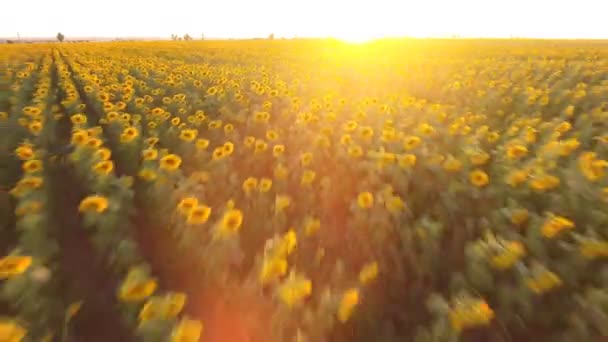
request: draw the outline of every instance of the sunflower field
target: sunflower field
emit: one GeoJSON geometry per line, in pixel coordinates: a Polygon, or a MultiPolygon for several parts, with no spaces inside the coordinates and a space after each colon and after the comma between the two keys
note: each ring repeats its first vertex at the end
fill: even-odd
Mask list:
{"type": "Polygon", "coordinates": [[[608,43],[597,41],[471,40],[383,40],[357,45],[331,40],[224,41],[21,44],[0,46],[0,341],[291,342],[402,341],[606,341],[608,333],[608,43]]]}

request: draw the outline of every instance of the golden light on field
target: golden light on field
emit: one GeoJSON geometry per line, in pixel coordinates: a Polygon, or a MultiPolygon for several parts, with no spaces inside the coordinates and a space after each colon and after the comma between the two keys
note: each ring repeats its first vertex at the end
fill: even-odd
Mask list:
{"type": "Polygon", "coordinates": [[[534,36],[599,36],[603,30],[589,30],[601,21],[589,14],[581,25],[563,15],[567,7],[555,0],[544,16],[537,3],[521,7],[517,0],[494,10],[484,3],[470,1],[399,4],[388,0],[369,2],[236,2],[208,4],[174,0],[166,7],[111,0],[98,4],[99,10],[82,16],[69,11],[83,5],[57,0],[26,10],[13,3],[0,30],[28,27],[23,36],[48,36],[60,31],[68,37],[155,37],[156,41],[0,43],[0,341],[98,340],[103,341],[277,342],[458,341],[601,341],[608,325],[607,228],[608,217],[608,41],[521,39],[389,39],[400,35],[417,36],[448,34],[499,36],[513,27],[534,36]],[[212,39],[201,41],[167,41],[169,33],[196,36],[197,29],[211,37],[335,37],[331,39],[212,39]]]}

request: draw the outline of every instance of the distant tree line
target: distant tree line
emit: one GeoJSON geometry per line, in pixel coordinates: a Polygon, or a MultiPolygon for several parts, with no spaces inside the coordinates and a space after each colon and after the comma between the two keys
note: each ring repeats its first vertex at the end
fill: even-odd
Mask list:
{"type": "MultiPolygon", "coordinates": [[[[179,36],[175,34],[172,34],[171,37],[172,40],[175,41],[190,41],[194,39],[188,34],[186,34],[182,37],[179,36]]],[[[204,35],[203,34],[201,40],[204,39],[204,35]]]]}

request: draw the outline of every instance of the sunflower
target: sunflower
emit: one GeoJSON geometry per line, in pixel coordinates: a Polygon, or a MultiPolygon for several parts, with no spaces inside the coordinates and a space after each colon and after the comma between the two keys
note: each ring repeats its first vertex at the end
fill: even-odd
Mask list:
{"type": "Polygon", "coordinates": [[[544,293],[554,288],[561,286],[563,282],[559,276],[553,272],[545,269],[542,271],[527,278],[525,282],[527,287],[535,293],[540,294],[544,293]]]}
{"type": "Polygon", "coordinates": [[[488,325],[494,317],[495,313],[483,299],[465,299],[456,301],[454,306],[450,308],[448,315],[450,322],[453,328],[458,332],[464,329],[479,326],[488,325]]]}
{"type": "Polygon", "coordinates": [[[269,192],[272,187],[272,180],[268,178],[261,178],[259,184],[259,191],[264,193],[269,192]]]}
{"type": "Polygon", "coordinates": [[[389,198],[385,199],[384,204],[387,210],[391,213],[396,214],[404,210],[405,208],[405,202],[398,196],[389,196],[389,198]]]}
{"type": "Polygon", "coordinates": [[[213,120],[208,123],[208,128],[212,130],[221,128],[223,124],[222,120],[213,120]]]}
{"type": "Polygon", "coordinates": [[[555,127],[555,131],[561,133],[565,133],[571,130],[572,129],[572,125],[567,121],[563,121],[565,122],[562,122],[558,125],[555,127]]]}
{"type": "Polygon", "coordinates": [[[357,121],[351,120],[347,122],[346,122],[343,127],[344,131],[348,132],[352,132],[357,129],[358,125],[357,121]]]}
{"type": "Polygon", "coordinates": [[[377,278],[379,271],[379,267],[377,262],[372,262],[363,266],[363,267],[359,273],[359,282],[364,285],[365,285],[370,283],[377,278]]]}
{"type": "Polygon", "coordinates": [[[560,155],[563,156],[568,156],[580,146],[580,141],[576,138],[573,138],[561,141],[560,142],[560,155]]]}
{"type": "Polygon", "coordinates": [[[196,120],[201,122],[205,120],[206,118],[206,116],[204,112],[205,111],[199,110],[195,113],[195,116],[196,120]]]}
{"type": "Polygon", "coordinates": [[[285,150],[285,146],[283,145],[274,145],[273,148],[273,156],[277,158],[283,154],[285,150]]]}
{"type": "Polygon", "coordinates": [[[541,231],[544,236],[548,238],[552,238],[559,234],[561,231],[574,229],[575,225],[574,222],[564,217],[559,216],[550,214],[548,219],[544,223],[541,228],[541,231]]]}
{"type": "Polygon", "coordinates": [[[249,177],[243,182],[242,187],[242,188],[245,193],[245,194],[249,194],[255,190],[257,186],[258,181],[256,178],[252,177],[249,177]]]}
{"type": "Polygon", "coordinates": [[[357,203],[360,208],[364,209],[368,209],[372,207],[373,207],[374,201],[374,197],[372,193],[368,192],[363,192],[358,195],[357,199],[357,203]]]}
{"type": "Polygon", "coordinates": [[[255,153],[260,153],[266,151],[266,150],[268,146],[266,142],[260,139],[259,139],[255,141],[255,150],[254,148],[255,153]]]}
{"type": "Polygon", "coordinates": [[[219,89],[217,87],[213,86],[207,89],[206,94],[210,96],[213,96],[217,94],[219,89]]]}
{"type": "Polygon", "coordinates": [[[224,156],[228,156],[232,154],[234,150],[234,144],[231,142],[225,142],[223,146],[222,147],[224,156]]]}
{"type": "Polygon", "coordinates": [[[442,166],[444,170],[453,173],[460,171],[462,168],[462,162],[454,157],[450,156],[444,162],[442,166]]]}
{"type": "Polygon", "coordinates": [[[143,323],[151,320],[158,319],[162,319],[164,315],[163,314],[165,310],[165,301],[163,297],[155,296],[149,298],[146,302],[141,308],[138,315],[139,321],[143,323]]]}
{"type": "Polygon", "coordinates": [[[313,154],[309,152],[307,152],[300,155],[300,162],[302,166],[307,166],[311,163],[313,158],[313,154]]]}
{"type": "Polygon", "coordinates": [[[108,160],[104,160],[97,163],[93,166],[93,170],[96,174],[101,175],[108,175],[113,171],[114,167],[114,165],[112,161],[108,160]]]}
{"type": "Polygon", "coordinates": [[[289,307],[294,307],[300,304],[308,297],[312,294],[312,284],[311,280],[307,278],[302,275],[297,275],[292,272],[286,280],[277,288],[278,296],[283,303],[289,307]]]}
{"type": "Polygon", "coordinates": [[[406,150],[410,150],[414,149],[420,145],[422,141],[421,140],[419,137],[415,136],[412,136],[405,138],[404,143],[403,145],[406,150]]]}
{"type": "Polygon", "coordinates": [[[100,126],[95,126],[87,129],[87,133],[88,133],[90,137],[97,137],[101,136],[103,132],[103,128],[100,126]]]}
{"type": "Polygon", "coordinates": [[[97,149],[103,145],[103,141],[101,139],[94,137],[90,137],[85,141],[85,145],[93,149],[97,149]]]}
{"type": "Polygon", "coordinates": [[[254,121],[258,123],[267,123],[269,120],[271,115],[267,112],[256,112],[254,115],[254,121]]]}
{"type": "Polygon", "coordinates": [[[26,161],[22,164],[22,168],[24,172],[29,173],[35,173],[40,171],[43,169],[43,165],[42,161],[34,159],[31,159],[26,161]]]}
{"type": "Polygon", "coordinates": [[[83,114],[75,114],[70,117],[72,124],[77,125],[83,125],[87,123],[87,117],[83,114]]]}
{"type": "Polygon", "coordinates": [[[119,297],[122,301],[129,302],[140,302],[151,296],[155,292],[157,288],[157,281],[154,279],[130,279],[128,274],[126,281],[124,281],[119,290],[119,297]]]}
{"type": "Polygon", "coordinates": [[[113,111],[106,113],[106,119],[110,122],[114,121],[119,119],[120,116],[118,112],[113,111]]]}
{"type": "Polygon", "coordinates": [[[469,179],[471,183],[472,184],[477,187],[484,187],[489,184],[489,176],[483,170],[477,169],[472,171],[469,175],[469,179]]]}
{"type": "Polygon", "coordinates": [[[401,155],[397,155],[397,162],[399,166],[403,169],[408,169],[414,166],[415,166],[417,159],[416,155],[412,154],[405,154],[401,155]]]}
{"type": "Polygon", "coordinates": [[[530,216],[528,210],[524,208],[519,208],[511,211],[510,215],[510,219],[511,223],[517,226],[520,226],[527,222],[530,216]]]}
{"type": "Polygon", "coordinates": [[[279,134],[274,130],[270,130],[266,132],[266,138],[270,141],[274,141],[278,139],[279,138],[279,134]]]}
{"type": "Polygon", "coordinates": [[[312,184],[312,183],[316,177],[316,175],[315,171],[309,170],[305,170],[302,175],[300,184],[303,185],[308,185],[312,184]]]}
{"type": "Polygon", "coordinates": [[[197,138],[198,132],[198,130],[194,129],[185,129],[181,131],[180,134],[179,138],[183,141],[190,142],[197,138]]]}
{"type": "Polygon", "coordinates": [[[188,296],[184,293],[178,292],[170,292],[165,295],[165,308],[164,319],[172,319],[176,317],[183,309],[185,305],[188,296]]]}
{"type": "Polygon", "coordinates": [[[23,108],[24,115],[25,114],[31,117],[38,117],[42,113],[42,109],[38,107],[30,106],[23,108]]]}
{"type": "Polygon", "coordinates": [[[517,187],[519,185],[523,183],[528,179],[529,175],[527,171],[523,170],[516,169],[511,171],[506,175],[505,179],[505,183],[513,187],[517,187]]]}
{"type": "Polygon", "coordinates": [[[184,318],[176,325],[171,334],[170,342],[198,342],[203,331],[203,325],[200,321],[187,319],[184,318]]]}
{"type": "Polygon", "coordinates": [[[306,236],[310,236],[315,234],[321,228],[321,224],[320,220],[312,217],[308,217],[305,219],[304,226],[304,231],[306,236]]]}
{"type": "Polygon", "coordinates": [[[476,166],[480,166],[486,164],[489,160],[490,159],[490,155],[484,151],[476,151],[469,155],[469,159],[472,164],[476,166]]]}
{"type": "Polygon", "coordinates": [[[342,296],[341,300],[339,304],[337,315],[339,321],[343,323],[347,321],[353,313],[354,309],[359,303],[359,290],[355,288],[347,289],[342,296]]]}
{"type": "Polygon", "coordinates": [[[182,162],[182,158],[177,155],[173,154],[168,154],[160,159],[160,169],[169,171],[173,171],[177,170],[180,166],[182,162]]]}
{"type": "Polygon", "coordinates": [[[28,125],[28,129],[33,135],[38,136],[42,130],[43,126],[43,125],[42,121],[38,120],[35,120],[28,125]]]}
{"type": "Polygon", "coordinates": [[[225,135],[228,135],[234,131],[234,125],[232,124],[226,124],[224,127],[224,131],[225,135]]]}
{"type": "Polygon", "coordinates": [[[20,180],[15,187],[19,187],[27,189],[37,189],[41,187],[43,183],[44,182],[42,177],[32,176],[26,176],[20,180]]]}
{"type": "Polygon", "coordinates": [[[267,259],[263,261],[262,267],[259,276],[259,280],[262,285],[266,285],[278,279],[286,274],[288,266],[287,262],[284,258],[278,257],[273,257],[267,259]]]}
{"type": "Polygon", "coordinates": [[[175,117],[171,118],[170,122],[172,126],[177,126],[181,123],[181,119],[178,117],[175,117]]]}
{"type": "Polygon", "coordinates": [[[212,210],[209,206],[203,205],[196,205],[189,213],[187,219],[187,223],[191,225],[196,225],[203,224],[207,222],[211,214],[212,210]]]}
{"type": "Polygon", "coordinates": [[[33,146],[29,144],[23,144],[15,149],[15,153],[17,157],[21,160],[28,160],[33,158],[34,156],[34,151],[32,148],[33,146]]]}
{"type": "Polygon", "coordinates": [[[424,123],[419,125],[418,128],[418,132],[423,135],[427,135],[431,134],[435,132],[435,128],[432,126],[426,123],[424,123]]]}
{"type": "Polygon", "coordinates": [[[103,104],[103,108],[105,112],[110,112],[114,110],[114,105],[110,102],[104,102],[103,104]]]}
{"type": "Polygon", "coordinates": [[[363,157],[364,152],[362,147],[357,145],[352,145],[354,146],[349,146],[347,151],[348,155],[352,158],[360,158],[362,155],[363,157]]]}
{"type": "Polygon", "coordinates": [[[128,127],[123,130],[123,131],[120,137],[120,141],[123,143],[128,143],[134,140],[139,134],[138,130],[134,127],[128,127]]]}
{"type": "Polygon", "coordinates": [[[164,114],[165,112],[165,110],[159,107],[156,107],[151,110],[151,114],[155,116],[160,116],[164,114]]]}
{"type": "Polygon", "coordinates": [[[605,175],[605,171],[608,167],[608,161],[596,158],[596,152],[583,152],[578,159],[578,165],[581,172],[586,179],[592,182],[597,181],[605,175]]]}
{"type": "Polygon", "coordinates": [[[526,146],[518,144],[513,144],[513,145],[508,146],[506,154],[508,159],[514,160],[519,159],[523,157],[527,154],[528,154],[528,150],[526,146]]]}
{"type": "Polygon", "coordinates": [[[101,92],[97,94],[97,99],[102,102],[110,101],[110,95],[108,95],[108,93],[101,92]]]}
{"type": "Polygon", "coordinates": [[[159,138],[154,136],[155,137],[150,137],[146,138],[145,143],[149,148],[153,147],[159,142],[159,138]]]}
{"type": "Polygon", "coordinates": [[[16,321],[12,320],[8,320],[2,319],[0,322],[0,336],[2,339],[2,341],[11,342],[18,342],[23,341],[27,334],[27,330],[22,327],[16,321]]]}
{"type": "Polygon", "coordinates": [[[157,178],[157,174],[156,171],[149,169],[143,169],[138,172],[138,177],[144,180],[145,181],[152,181],[156,179],[157,178]]]}
{"type": "Polygon", "coordinates": [[[25,202],[20,202],[20,203],[15,210],[15,215],[19,217],[25,216],[26,215],[38,213],[42,208],[42,203],[39,201],[29,201],[25,202]]]}
{"type": "Polygon", "coordinates": [[[237,233],[242,224],[243,220],[243,215],[241,211],[237,209],[228,209],[224,214],[216,229],[216,236],[222,238],[226,238],[232,236],[237,233]]]}
{"type": "Polygon", "coordinates": [[[108,209],[109,201],[106,197],[97,195],[92,195],[85,198],[80,202],[79,207],[79,212],[91,212],[93,211],[97,213],[103,213],[108,209]]]}
{"type": "Polygon", "coordinates": [[[219,147],[215,148],[212,154],[212,160],[220,160],[224,158],[225,156],[223,145],[219,147]]]}
{"type": "Polygon", "coordinates": [[[32,257],[28,256],[9,255],[0,259],[0,279],[6,279],[14,277],[22,274],[31,266],[32,262],[32,257]]]}
{"type": "Polygon", "coordinates": [[[243,144],[248,148],[253,148],[256,142],[256,138],[252,136],[249,136],[245,137],[243,144]]]}
{"type": "Polygon", "coordinates": [[[543,172],[543,173],[536,175],[531,179],[529,184],[530,188],[534,189],[534,190],[542,192],[547,190],[551,190],[557,188],[561,182],[560,178],[543,172]]]}
{"type": "Polygon", "coordinates": [[[286,166],[282,164],[277,164],[274,169],[273,172],[274,177],[279,180],[282,180],[286,179],[288,174],[288,170],[286,166]]]}
{"type": "Polygon", "coordinates": [[[349,134],[344,134],[340,139],[340,144],[348,146],[349,145],[353,143],[353,139],[351,135],[349,134]]]}
{"type": "Polygon", "coordinates": [[[142,156],[143,160],[147,161],[156,160],[158,157],[158,150],[153,148],[147,148],[142,151],[142,156]]]}
{"type": "Polygon", "coordinates": [[[35,107],[31,106],[27,106],[22,108],[22,113],[26,116],[32,116],[32,112],[35,107]]]}

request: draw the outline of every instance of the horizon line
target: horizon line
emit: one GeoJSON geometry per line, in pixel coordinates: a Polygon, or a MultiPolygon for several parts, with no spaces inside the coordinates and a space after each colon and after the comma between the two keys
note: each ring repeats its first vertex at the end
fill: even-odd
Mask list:
{"type": "MultiPolygon", "coordinates": [[[[532,40],[608,40],[608,37],[553,37],[531,36],[477,36],[453,34],[437,34],[433,35],[404,35],[398,36],[390,35],[382,37],[371,37],[368,41],[387,39],[488,39],[507,40],[511,39],[532,40]]],[[[125,40],[123,39],[138,40],[172,41],[172,37],[154,36],[137,36],[77,36],[65,37],[64,41],[85,40],[125,40]]],[[[205,37],[202,39],[199,37],[193,37],[192,41],[213,40],[240,40],[263,39],[268,39],[269,35],[267,36],[235,37],[205,37]]],[[[53,36],[0,36],[0,40],[11,40],[15,41],[24,40],[58,40],[53,36]]],[[[335,39],[342,40],[338,37],[328,36],[280,36],[275,35],[273,40],[306,39],[335,39]]]]}

